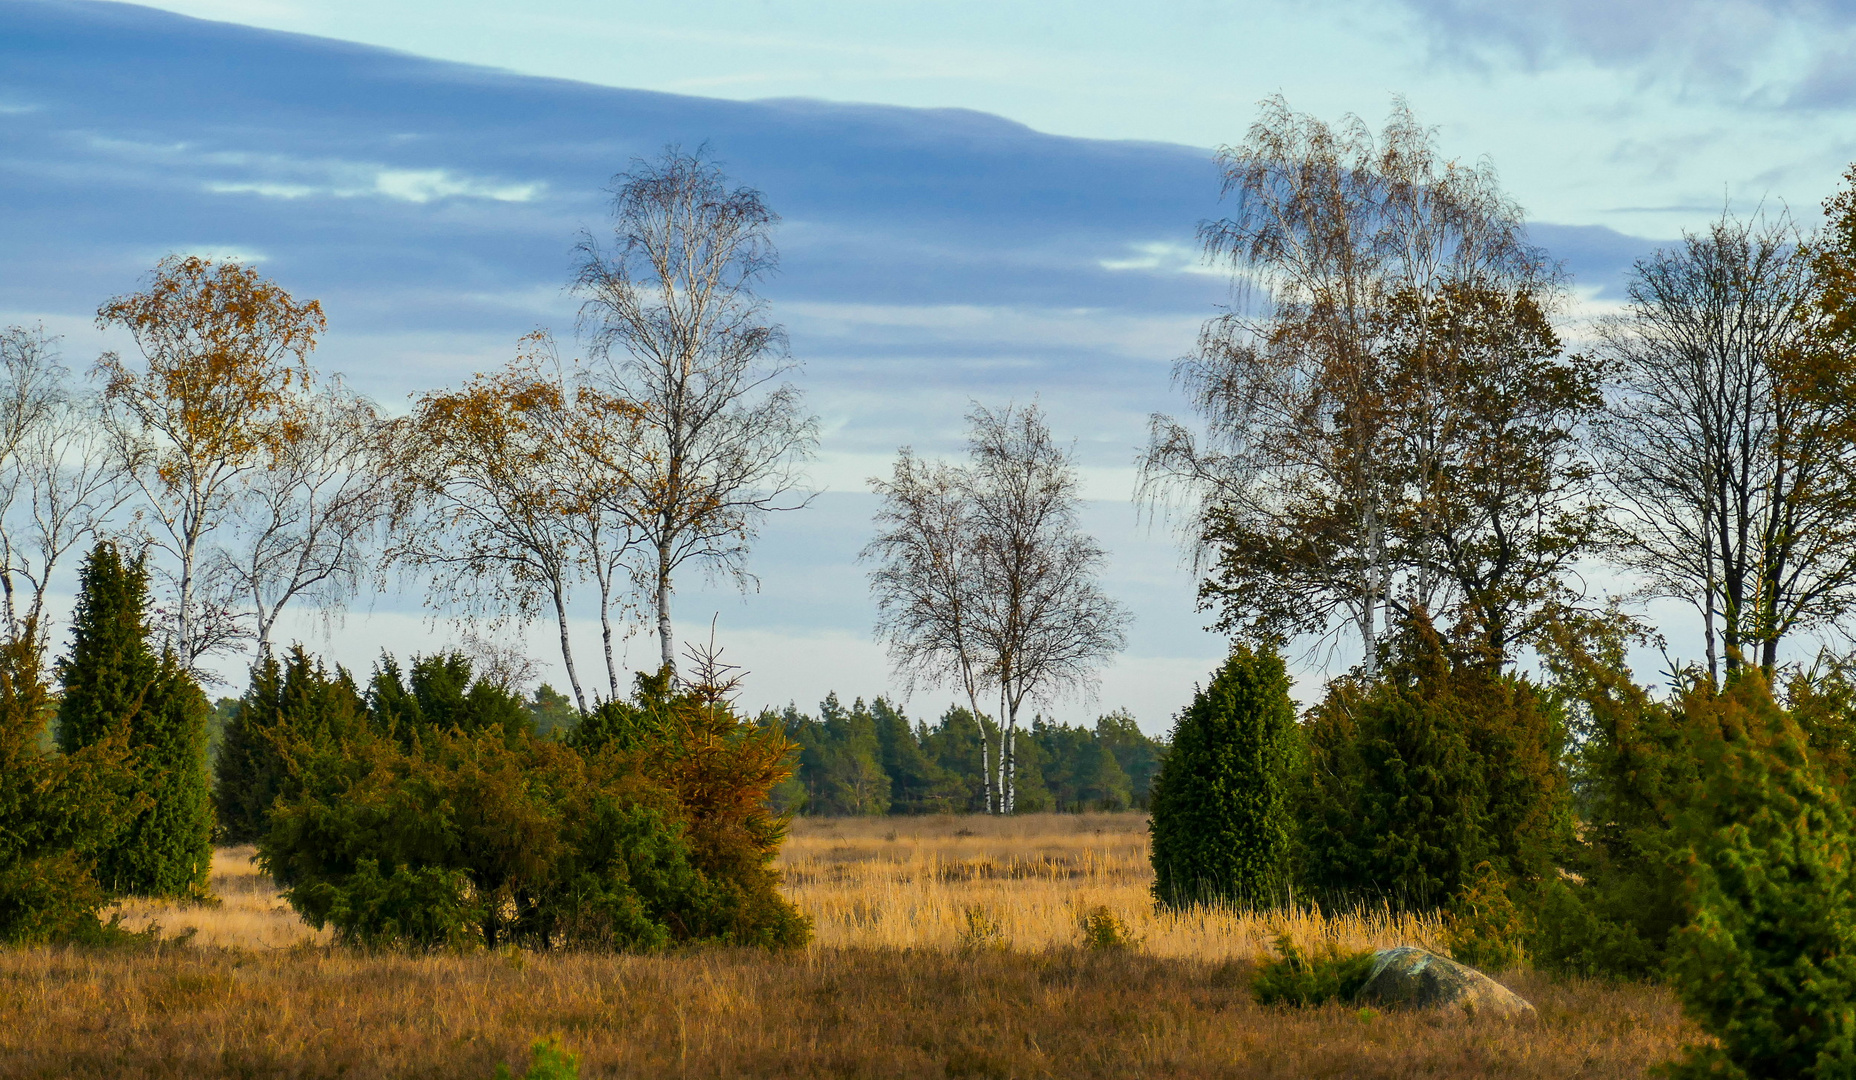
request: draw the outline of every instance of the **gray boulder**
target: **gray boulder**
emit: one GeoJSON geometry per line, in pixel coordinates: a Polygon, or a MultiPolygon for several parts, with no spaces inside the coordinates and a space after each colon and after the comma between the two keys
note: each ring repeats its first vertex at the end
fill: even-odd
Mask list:
{"type": "Polygon", "coordinates": [[[1537,1015],[1533,1005],[1477,970],[1417,947],[1399,947],[1375,951],[1370,975],[1355,997],[1358,1004],[1393,1010],[1417,1009],[1432,1010],[1473,1018],[1532,1019],[1537,1015]]]}

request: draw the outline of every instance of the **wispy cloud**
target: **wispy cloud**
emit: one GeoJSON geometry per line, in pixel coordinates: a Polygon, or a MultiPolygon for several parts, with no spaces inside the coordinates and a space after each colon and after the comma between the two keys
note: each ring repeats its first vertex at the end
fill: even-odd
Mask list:
{"type": "Polygon", "coordinates": [[[1201,252],[1182,244],[1167,241],[1137,243],[1128,245],[1129,254],[1122,257],[1099,259],[1098,264],[1102,269],[1112,271],[1143,271],[1172,274],[1194,274],[1225,278],[1229,276],[1229,270],[1207,262],[1201,252]]]}
{"type": "Polygon", "coordinates": [[[1848,0],[1550,0],[1516,4],[1503,0],[1403,0],[1442,56],[1483,65],[1521,63],[1537,68],[1575,63],[1628,72],[1642,83],[1665,85],[1685,94],[1704,94],[1749,107],[1847,108],[1856,105],[1856,85],[1845,75],[1856,52],[1856,4],[1848,0]]]}

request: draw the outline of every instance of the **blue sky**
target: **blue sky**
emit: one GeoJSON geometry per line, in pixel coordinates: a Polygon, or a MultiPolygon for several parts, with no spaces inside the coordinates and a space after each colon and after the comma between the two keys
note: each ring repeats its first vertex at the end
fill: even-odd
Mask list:
{"type": "MultiPolygon", "coordinates": [[[[1837,4],[1562,4],[1380,3],[987,4],[188,2],[157,9],[111,4],[0,0],[0,322],[44,321],[77,368],[114,343],[90,328],[90,314],[171,250],[241,255],[330,313],[319,362],[389,404],[507,360],[521,333],[552,326],[570,346],[574,304],[563,290],[576,231],[601,223],[603,184],[632,157],[670,142],[703,143],[782,213],[783,271],[766,290],[806,366],[800,381],[823,425],[814,508],[772,521],[754,563],[763,591],[744,598],[685,582],[678,615],[691,632],[717,614],[719,640],[750,669],[750,704],[882,693],[887,682],[856,555],[872,510],[862,485],[904,443],[933,454],[955,450],[967,401],[1040,398],[1086,468],[1091,526],[1115,554],[1106,583],[1138,616],[1128,655],[1106,672],[1099,699],[1055,708],[1070,720],[1122,705],[1159,731],[1223,651],[1192,611],[1192,583],[1165,534],[1139,525],[1127,495],[1147,413],[1179,410],[1167,374],[1226,287],[1194,257],[1193,227],[1218,211],[1210,146],[1240,138],[1261,96],[1282,91],[1297,108],[1378,119],[1401,92],[1454,156],[1490,155],[1535,222],[1535,236],[1568,263],[1586,314],[1615,304],[1628,262],[1731,205],[1784,202],[1809,220],[1856,153],[1856,83],[1845,79],[1856,20],[1837,4]]],[[[444,642],[405,593],[364,599],[332,638],[300,619],[305,643],[362,668],[383,645],[402,652],[444,642]]],[[[912,712],[938,712],[943,695],[917,695],[912,712]]],[[[549,662],[544,632],[531,652],[549,662]]]]}

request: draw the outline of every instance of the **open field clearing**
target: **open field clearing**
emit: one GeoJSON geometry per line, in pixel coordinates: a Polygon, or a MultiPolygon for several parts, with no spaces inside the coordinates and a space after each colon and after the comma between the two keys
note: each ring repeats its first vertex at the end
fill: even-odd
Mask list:
{"type": "Polygon", "coordinates": [[[1325,918],[1316,913],[1258,916],[1246,912],[1202,910],[1184,914],[1156,913],[1152,903],[1146,815],[1141,813],[1038,814],[1007,817],[815,818],[798,820],[780,859],[789,895],[815,920],[818,942],[825,947],[952,949],[970,943],[975,923],[996,928],[998,943],[1023,951],[1075,945],[1080,914],[1103,905],[1125,922],[1148,955],[1213,962],[1257,956],[1284,929],[1304,948],[1331,940],[1350,950],[1401,944],[1438,945],[1444,929],[1437,919],[1384,914],[1325,918]]]}
{"type": "Polygon", "coordinates": [[[1254,959],[1280,924],[1309,945],[1329,936],[1350,947],[1433,938],[1439,927],[1423,920],[1297,918],[1287,923],[1229,912],[1180,919],[1153,915],[1148,903],[1145,820],[1133,815],[800,821],[782,859],[794,897],[818,919],[818,943],[795,956],[714,949],[659,956],[557,955],[505,952],[458,956],[367,955],[332,947],[295,919],[240,849],[221,850],[214,869],[221,907],[129,906],[128,921],[193,933],[189,943],[106,951],[45,949],[0,953],[0,1077],[489,1077],[501,1061],[520,1068],[535,1037],[556,1033],[583,1059],[582,1076],[1079,1077],[1637,1077],[1695,1035],[1663,989],[1512,975],[1510,984],[1540,1008],[1539,1024],[1476,1026],[1422,1017],[1258,1008],[1247,991],[1254,959]],[[1127,921],[1138,948],[1102,954],[1075,948],[1077,912],[1104,904],[1127,921]],[[997,927],[990,947],[974,948],[968,909],[997,927]]]}

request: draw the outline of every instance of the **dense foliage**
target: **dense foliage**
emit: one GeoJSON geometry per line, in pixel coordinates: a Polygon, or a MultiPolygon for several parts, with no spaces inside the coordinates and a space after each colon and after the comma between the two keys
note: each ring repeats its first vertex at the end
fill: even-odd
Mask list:
{"type": "Polygon", "coordinates": [[[147,575],[142,557],[126,561],[114,543],[99,543],[82,566],[71,648],[58,667],[63,689],[57,743],[66,754],[122,736],[126,740],[134,790],[143,797],[98,859],[97,878],[112,892],[160,896],[203,896],[211,857],[212,814],[205,758],[206,727],[211,707],[198,685],[170,650],[157,657],[146,620],[147,575]]]}
{"type": "Polygon", "coordinates": [[[1284,661],[1272,651],[1253,651],[1240,645],[1181,715],[1172,735],[1171,751],[1153,786],[1151,830],[1156,899],[1170,905],[1212,900],[1265,904],[1287,896],[1293,836],[1293,796],[1302,753],[1284,661]]]}
{"type": "Polygon", "coordinates": [[[214,799],[221,839],[229,844],[255,842],[268,828],[270,806],[285,785],[285,763],[276,739],[285,732],[319,742],[359,728],[368,706],[346,670],[338,668],[333,676],[300,647],[292,648],[281,665],[268,655],[252,668],[250,688],[233,711],[216,751],[214,799]]]}
{"type": "Polygon", "coordinates": [[[1303,883],[1319,895],[1427,908],[1448,904],[1485,860],[1504,878],[1532,885],[1550,878],[1572,831],[1569,779],[1563,759],[1564,725],[1548,694],[1524,678],[1501,672],[1477,653],[1459,654],[1422,617],[1412,619],[1392,642],[1378,680],[1337,679],[1308,719],[1310,757],[1303,813],[1303,883]]]}
{"type": "Polygon", "coordinates": [[[40,648],[30,622],[24,633],[0,645],[0,821],[6,825],[0,829],[0,945],[95,939],[103,930],[97,914],[108,898],[93,874],[97,854],[108,847],[127,817],[145,808],[148,797],[132,791],[125,732],[119,729],[69,754],[48,753],[43,741],[52,710],[40,670],[40,648]]]}
{"type": "Polygon", "coordinates": [[[771,861],[786,824],[767,807],[767,791],[782,778],[789,745],[778,734],[739,720],[725,702],[697,691],[668,693],[663,679],[644,679],[634,701],[608,704],[566,743],[535,737],[515,695],[471,675],[469,660],[454,654],[415,660],[410,681],[384,661],[370,688],[367,713],[313,714],[305,721],[280,711],[269,736],[284,768],[259,848],[262,861],[304,917],[355,944],[431,946],[516,943],[537,947],[655,948],[679,941],[711,940],[771,946],[803,944],[810,926],[777,892],[771,861]]]}
{"type": "Polygon", "coordinates": [[[1719,1044],[1691,1049],[1689,1058],[1671,1073],[1678,1077],[1844,1077],[1856,1072],[1856,896],[1852,892],[1850,820],[1841,799],[1812,765],[1801,728],[1775,704],[1757,668],[1737,672],[1720,694],[1703,685],[1683,697],[1701,780],[1677,826],[1685,868],[1688,923],[1676,934],[1672,979],[1688,1012],[1719,1044]]]}

